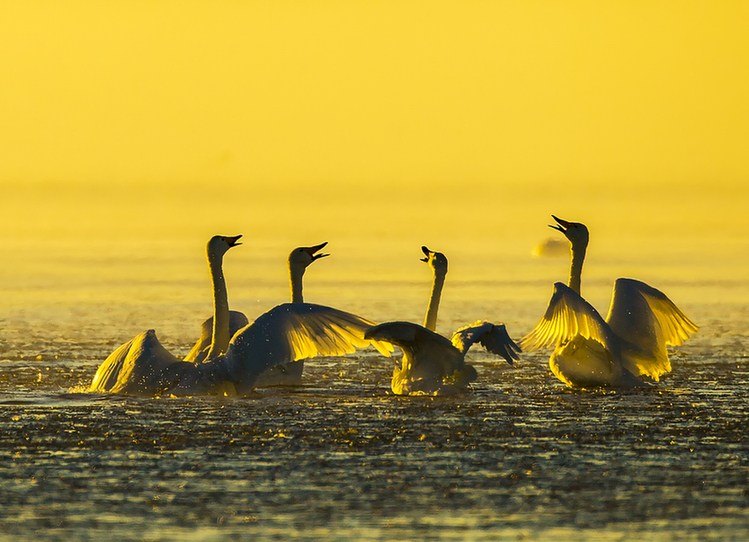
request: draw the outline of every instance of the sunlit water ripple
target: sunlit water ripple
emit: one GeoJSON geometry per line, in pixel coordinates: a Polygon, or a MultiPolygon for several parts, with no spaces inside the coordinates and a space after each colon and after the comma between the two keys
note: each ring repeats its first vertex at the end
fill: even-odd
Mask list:
{"type": "MultiPolygon", "coordinates": [[[[3,509],[0,538],[56,540],[113,536],[123,540],[270,538],[470,540],[653,537],[664,539],[740,539],[749,531],[749,459],[746,339],[739,336],[736,343],[716,350],[697,340],[672,355],[674,372],[650,389],[624,392],[608,390],[572,391],[561,386],[548,371],[546,354],[525,355],[515,370],[480,352],[471,355],[481,376],[471,392],[458,398],[400,398],[387,392],[392,365],[375,352],[308,362],[304,388],[261,390],[247,398],[131,398],[83,393],[107,347],[91,355],[70,356],[70,346],[57,347],[58,354],[0,362],[0,483],[3,509]]],[[[17,346],[7,340],[3,345],[6,355],[17,346]]],[[[37,345],[52,353],[54,345],[37,345]]]]}

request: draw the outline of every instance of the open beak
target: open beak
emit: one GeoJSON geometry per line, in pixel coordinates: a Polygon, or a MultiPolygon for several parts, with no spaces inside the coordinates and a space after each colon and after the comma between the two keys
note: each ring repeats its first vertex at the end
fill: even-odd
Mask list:
{"type": "Polygon", "coordinates": [[[235,247],[233,246],[241,245],[242,244],[237,241],[243,236],[241,235],[240,235],[232,237],[230,236],[225,236],[224,239],[230,247],[235,247]]]}
{"type": "Polygon", "coordinates": [[[426,246],[422,246],[421,248],[426,257],[425,258],[421,258],[420,261],[427,262],[429,261],[429,258],[432,253],[433,255],[433,252],[429,250],[426,246]]]}
{"type": "Polygon", "coordinates": [[[558,230],[564,234],[570,228],[572,224],[570,222],[563,220],[559,218],[552,214],[552,218],[559,224],[555,225],[549,225],[550,228],[558,230]]]}
{"type": "Polygon", "coordinates": [[[318,245],[310,247],[305,247],[301,249],[309,254],[313,261],[325,257],[330,255],[328,254],[315,254],[324,248],[329,242],[325,242],[318,245]]]}

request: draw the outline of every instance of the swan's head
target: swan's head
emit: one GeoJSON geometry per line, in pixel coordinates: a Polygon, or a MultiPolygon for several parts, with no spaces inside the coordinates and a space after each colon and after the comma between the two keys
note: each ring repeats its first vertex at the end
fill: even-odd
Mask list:
{"type": "Polygon", "coordinates": [[[569,222],[552,215],[552,218],[558,223],[555,225],[548,226],[563,233],[569,240],[573,248],[578,248],[583,249],[587,247],[589,239],[589,232],[586,226],[581,223],[569,222]]]}
{"type": "Polygon", "coordinates": [[[222,257],[230,248],[242,244],[237,241],[243,236],[242,235],[234,236],[226,236],[216,235],[209,240],[206,247],[206,251],[209,258],[214,257],[222,257]]]}
{"type": "Polygon", "coordinates": [[[309,247],[299,247],[294,249],[290,254],[288,260],[289,267],[292,269],[297,269],[303,271],[313,262],[324,257],[329,256],[329,254],[319,254],[317,253],[327,245],[327,241],[318,245],[309,247]]]}
{"type": "Polygon", "coordinates": [[[435,273],[443,276],[447,274],[448,268],[448,261],[444,254],[437,252],[430,251],[426,246],[422,246],[421,248],[426,257],[421,259],[421,261],[428,263],[435,273]]]}

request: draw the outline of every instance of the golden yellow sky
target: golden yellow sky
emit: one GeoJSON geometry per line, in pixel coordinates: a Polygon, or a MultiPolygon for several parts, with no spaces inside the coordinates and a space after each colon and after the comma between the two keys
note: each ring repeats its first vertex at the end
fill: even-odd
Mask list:
{"type": "Polygon", "coordinates": [[[0,3],[0,181],[235,181],[243,183],[396,182],[549,182],[720,182],[737,185],[749,182],[749,2],[734,1],[521,1],[399,1],[395,2],[325,1],[130,1],[8,1],[0,3]]]}

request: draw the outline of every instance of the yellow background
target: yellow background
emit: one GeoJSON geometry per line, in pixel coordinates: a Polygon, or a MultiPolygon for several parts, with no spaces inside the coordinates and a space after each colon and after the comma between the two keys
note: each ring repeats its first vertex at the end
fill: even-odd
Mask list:
{"type": "Polygon", "coordinates": [[[571,185],[618,182],[721,182],[740,185],[749,181],[749,3],[728,1],[522,2],[203,1],[59,2],[9,0],[0,6],[0,179],[4,181],[215,181],[249,183],[429,183],[565,182],[571,185]]]}

